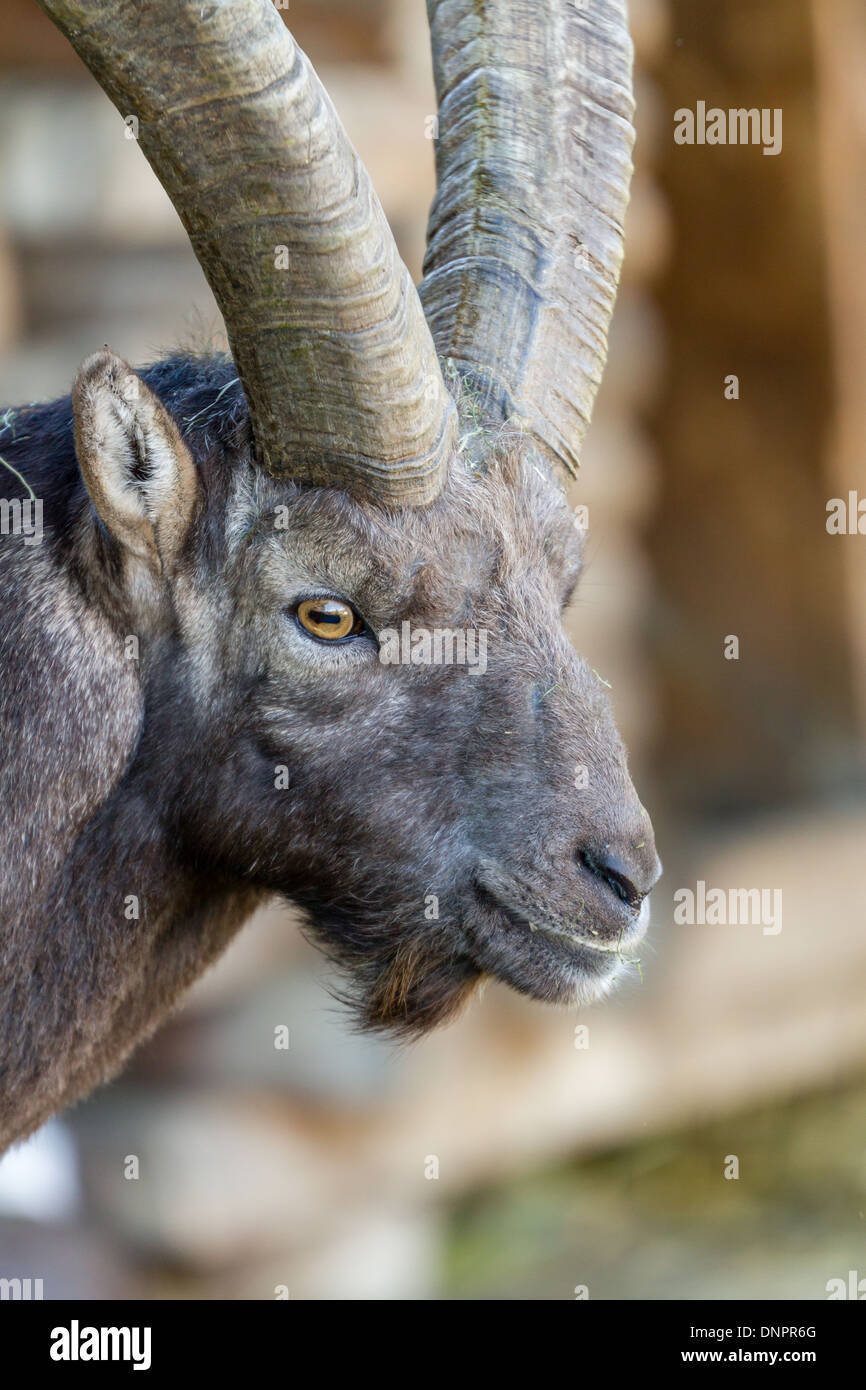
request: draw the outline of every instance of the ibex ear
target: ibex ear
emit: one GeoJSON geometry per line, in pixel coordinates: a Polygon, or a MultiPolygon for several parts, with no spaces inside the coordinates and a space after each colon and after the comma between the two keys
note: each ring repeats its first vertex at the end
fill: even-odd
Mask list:
{"type": "Polygon", "coordinates": [[[123,548],[143,560],[158,576],[172,566],[187,533],[198,486],[195,465],[177,427],[160,400],[126,362],[107,349],[88,358],[80,368],[72,394],[76,449],[80,468],[94,506],[105,527],[123,548]]]}

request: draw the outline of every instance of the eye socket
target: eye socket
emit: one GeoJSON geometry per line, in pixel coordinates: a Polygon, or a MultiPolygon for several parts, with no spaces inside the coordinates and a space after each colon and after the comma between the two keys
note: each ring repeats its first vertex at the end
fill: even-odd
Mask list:
{"type": "Polygon", "coordinates": [[[364,622],[350,605],[340,600],[325,597],[321,598],[305,599],[298,604],[295,614],[298,623],[307,634],[321,641],[331,643],[345,640],[358,634],[363,630],[364,622]]]}

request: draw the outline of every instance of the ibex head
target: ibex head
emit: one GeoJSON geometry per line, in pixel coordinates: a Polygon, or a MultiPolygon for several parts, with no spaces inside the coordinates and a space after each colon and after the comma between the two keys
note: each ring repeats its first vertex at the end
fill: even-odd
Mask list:
{"type": "Polygon", "coordinates": [[[124,115],[136,114],[141,146],[173,200],[224,314],[235,365],[174,359],[140,375],[107,351],[83,364],[73,395],[77,455],[92,506],[75,541],[90,593],[119,633],[141,634],[142,721],[133,765],[125,774],[159,810],[177,859],[227,881],[280,891],[306,911],[313,934],[345,969],[365,1023],[417,1033],[448,1016],[486,974],[546,1001],[592,998],[608,986],[646,929],[648,893],[660,872],[650,823],[634,792],[603,684],[564,638],[561,616],[581,573],[581,539],[555,468],[573,471],[604,362],[631,165],[631,53],[622,1],[428,0],[439,104],[437,175],[423,283],[414,289],[367,176],[314,72],[267,0],[41,0],[124,115]]]}

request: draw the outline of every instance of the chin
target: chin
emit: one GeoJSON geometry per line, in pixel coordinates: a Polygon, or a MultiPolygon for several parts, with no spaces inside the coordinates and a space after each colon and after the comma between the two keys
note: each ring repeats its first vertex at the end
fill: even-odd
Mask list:
{"type": "Polygon", "coordinates": [[[627,936],[609,938],[612,944],[597,945],[539,927],[530,928],[527,923],[509,915],[501,917],[497,925],[477,934],[472,956],[482,972],[499,980],[518,992],[538,1001],[573,1007],[592,1003],[608,995],[619,982],[628,977],[637,978],[639,969],[638,946],[649,924],[649,903],[645,901],[627,936]]]}
{"type": "Polygon", "coordinates": [[[529,950],[516,952],[510,949],[497,949],[493,943],[477,961],[485,973],[498,979],[516,991],[538,1001],[567,1006],[587,1005],[606,996],[627,972],[636,971],[636,961],[610,952],[580,946],[570,947],[567,953],[557,945],[540,942],[529,950]]]}

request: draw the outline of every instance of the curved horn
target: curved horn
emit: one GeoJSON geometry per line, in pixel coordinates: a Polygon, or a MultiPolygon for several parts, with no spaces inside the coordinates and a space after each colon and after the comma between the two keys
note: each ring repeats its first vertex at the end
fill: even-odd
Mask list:
{"type": "Polygon", "coordinates": [[[136,116],[140,145],[180,216],[226,321],[228,337],[250,408],[254,437],[261,462],[276,473],[397,503],[426,503],[441,490],[456,417],[417,295],[372,186],[316,74],[268,0],[38,0],[124,116],[136,116]]]}
{"type": "Polygon", "coordinates": [[[437,158],[438,189],[431,212],[421,297],[440,355],[452,357],[492,419],[516,419],[573,474],[606,357],[608,328],[619,278],[633,143],[632,50],[623,0],[427,0],[439,107],[437,158]]]}

